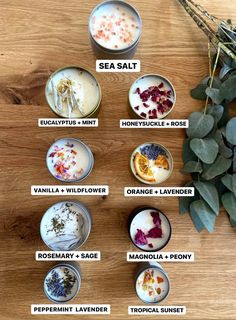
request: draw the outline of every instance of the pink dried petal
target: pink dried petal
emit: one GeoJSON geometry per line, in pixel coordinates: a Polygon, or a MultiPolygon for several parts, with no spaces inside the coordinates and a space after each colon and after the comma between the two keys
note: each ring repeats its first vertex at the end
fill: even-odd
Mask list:
{"type": "Polygon", "coordinates": [[[136,110],[139,110],[139,106],[137,106],[133,108],[136,110]]]}
{"type": "Polygon", "coordinates": [[[158,88],[163,88],[164,87],[164,83],[162,81],[158,86],[158,88]]]}
{"type": "Polygon", "coordinates": [[[135,236],[135,244],[140,245],[146,245],[148,243],[146,237],[144,233],[141,229],[137,229],[137,232],[135,236]]]}
{"type": "Polygon", "coordinates": [[[162,229],[159,227],[157,226],[149,230],[147,236],[146,234],[146,238],[161,238],[162,236],[162,229]]]}
{"type": "Polygon", "coordinates": [[[141,117],[146,118],[146,116],[147,114],[143,112],[140,114],[141,117]]]}
{"type": "Polygon", "coordinates": [[[150,243],[147,245],[151,248],[153,248],[153,244],[151,243],[150,243]]]}
{"type": "Polygon", "coordinates": [[[161,227],[161,219],[158,211],[153,211],[151,212],[150,213],[151,217],[153,218],[153,222],[155,226],[161,227]]]}
{"type": "Polygon", "coordinates": [[[137,88],[135,93],[141,94],[139,93],[141,92],[139,87],[137,88]]]}
{"type": "Polygon", "coordinates": [[[150,106],[144,102],[143,105],[146,109],[147,108],[150,106]]]}
{"type": "Polygon", "coordinates": [[[157,115],[151,115],[150,114],[149,119],[157,119],[157,115]]]}

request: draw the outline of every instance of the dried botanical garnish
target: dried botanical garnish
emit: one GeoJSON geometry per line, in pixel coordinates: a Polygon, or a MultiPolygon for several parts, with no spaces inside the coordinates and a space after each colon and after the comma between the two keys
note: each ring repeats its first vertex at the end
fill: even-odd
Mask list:
{"type": "Polygon", "coordinates": [[[67,268],[60,268],[60,271],[63,271],[64,276],[60,276],[58,272],[56,270],[52,270],[46,279],[46,285],[48,293],[52,296],[56,298],[64,297],[65,298],[72,293],[72,289],[76,282],[77,281],[75,276],[71,274],[70,270],[67,268]]]}
{"type": "Polygon", "coordinates": [[[162,238],[162,234],[161,221],[158,211],[154,211],[150,212],[151,217],[152,215],[153,221],[153,222],[155,226],[149,230],[146,234],[140,229],[137,229],[137,232],[135,236],[135,243],[138,245],[142,246],[147,245],[151,248],[153,248],[153,244],[152,243],[148,243],[148,239],[146,238],[162,238]]]}
{"type": "Polygon", "coordinates": [[[141,154],[145,156],[150,160],[156,160],[158,156],[159,155],[163,155],[167,157],[167,155],[164,149],[156,145],[152,144],[148,145],[143,146],[145,147],[140,148],[141,154]]]}
{"type": "MultiPolygon", "coordinates": [[[[141,101],[144,108],[149,109],[146,114],[146,112],[142,111],[139,115],[143,118],[155,119],[159,117],[159,114],[162,115],[169,112],[170,110],[173,106],[173,102],[171,98],[172,92],[173,94],[172,90],[166,88],[163,82],[162,82],[157,86],[151,86],[141,92],[140,88],[138,87],[136,88],[135,93],[139,95],[141,101]]],[[[137,111],[139,111],[139,105],[134,108],[137,111]]]]}

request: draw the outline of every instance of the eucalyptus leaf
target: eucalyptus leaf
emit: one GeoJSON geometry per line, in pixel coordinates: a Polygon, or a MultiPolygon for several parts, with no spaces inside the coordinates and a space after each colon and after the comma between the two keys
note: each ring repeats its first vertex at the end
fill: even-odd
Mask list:
{"type": "Polygon", "coordinates": [[[190,139],[185,139],[183,144],[182,155],[183,162],[185,163],[189,161],[197,161],[198,159],[197,157],[193,152],[190,147],[190,139]]]}
{"type": "Polygon", "coordinates": [[[213,179],[215,177],[225,172],[230,168],[232,161],[232,159],[227,159],[222,156],[223,155],[219,155],[216,159],[214,163],[210,165],[207,169],[203,171],[202,177],[207,180],[213,179]]]}
{"type": "Polygon", "coordinates": [[[205,100],[207,96],[206,95],[205,91],[207,87],[207,84],[202,84],[202,83],[198,85],[193,89],[192,89],[190,93],[191,93],[192,98],[199,100],[205,100]]]}
{"type": "Polygon", "coordinates": [[[190,161],[186,162],[182,170],[180,171],[183,173],[195,173],[193,172],[201,173],[202,171],[202,167],[200,162],[198,161],[190,161]]]}
{"type": "Polygon", "coordinates": [[[235,76],[230,76],[227,80],[223,82],[219,90],[219,94],[222,98],[222,100],[227,99],[225,100],[232,101],[236,96],[236,76],[234,75],[235,76]]]}
{"type": "Polygon", "coordinates": [[[229,190],[233,192],[232,179],[232,175],[228,174],[225,174],[221,179],[222,182],[229,190]]]}
{"type": "MultiPolygon", "coordinates": [[[[221,85],[221,81],[219,77],[214,77],[212,85],[213,88],[215,88],[219,89],[221,85]]],[[[205,77],[201,82],[201,84],[204,84],[208,86],[210,85],[211,77],[209,76],[207,77],[205,77]]]]}
{"type": "Polygon", "coordinates": [[[225,144],[224,140],[222,136],[222,132],[220,130],[216,130],[215,135],[214,133],[214,138],[218,144],[219,148],[219,152],[223,157],[228,158],[232,157],[233,153],[233,151],[225,145],[225,144]]]}
{"type": "Polygon", "coordinates": [[[195,212],[193,208],[190,212],[190,216],[197,231],[200,232],[205,229],[205,228],[199,217],[195,212]]]}
{"type": "Polygon", "coordinates": [[[189,137],[196,138],[202,138],[206,136],[212,129],[214,125],[214,119],[212,115],[206,114],[199,112],[194,112],[190,114],[189,119],[189,128],[186,129],[186,132],[189,137]]]}
{"type": "Polygon", "coordinates": [[[219,74],[219,78],[222,79],[231,71],[235,69],[229,66],[225,63],[224,63],[221,69],[219,74]]]}
{"type": "Polygon", "coordinates": [[[236,173],[236,147],[234,147],[233,152],[233,172],[236,173]]]}
{"type": "Polygon", "coordinates": [[[222,202],[225,209],[230,216],[235,222],[236,219],[236,209],[235,211],[236,205],[236,198],[232,192],[226,192],[222,197],[222,202]]]}
{"type": "Polygon", "coordinates": [[[207,108],[207,114],[209,114],[213,116],[215,121],[215,124],[217,124],[220,120],[222,117],[224,111],[224,107],[221,105],[212,105],[207,108]]]}
{"type": "Polygon", "coordinates": [[[204,200],[197,200],[192,203],[191,202],[190,208],[191,216],[194,222],[200,220],[201,224],[210,232],[214,232],[214,228],[216,216],[214,212],[207,204],[204,200]]]}
{"type": "Polygon", "coordinates": [[[217,216],[219,213],[219,199],[218,192],[216,188],[212,183],[199,181],[194,181],[194,187],[197,189],[201,196],[207,203],[215,213],[217,216]]]}
{"type": "Polygon", "coordinates": [[[192,150],[197,156],[197,157],[205,163],[210,164],[212,164],[215,160],[219,150],[219,147],[217,143],[214,139],[208,139],[210,138],[202,139],[195,138],[191,140],[190,145],[190,146],[192,150]]]}
{"type": "Polygon", "coordinates": [[[212,88],[208,87],[206,89],[206,95],[211,98],[211,99],[214,103],[219,104],[221,103],[223,99],[220,94],[220,90],[216,88],[212,88]]]}
{"type": "MultiPolygon", "coordinates": [[[[179,213],[182,214],[186,213],[190,211],[190,204],[194,201],[198,199],[199,199],[199,193],[197,192],[195,192],[194,196],[190,197],[179,197],[179,213]]],[[[193,187],[193,181],[189,181],[185,186],[186,187],[193,187]]]]}
{"type": "Polygon", "coordinates": [[[236,117],[234,117],[230,119],[226,126],[226,137],[227,141],[233,145],[236,145],[236,117]]]}

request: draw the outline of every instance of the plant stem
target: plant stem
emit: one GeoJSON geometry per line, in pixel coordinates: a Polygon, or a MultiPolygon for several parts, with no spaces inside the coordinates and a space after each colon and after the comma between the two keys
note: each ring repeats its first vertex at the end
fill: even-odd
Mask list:
{"type": "MultiPolygon", "coordinates": [[[[222,48],[218,47],[216,58],[214,64],[213,70],[211,75],[209,87],[212,88],[212,86],[213,82],[216,69],[219,58],[220,53],[221,49],[222,48]]],[[[207,107],[209,99],[209,97],[207,96],[205,104],[204,114],[206,114],[207,107]]]]}

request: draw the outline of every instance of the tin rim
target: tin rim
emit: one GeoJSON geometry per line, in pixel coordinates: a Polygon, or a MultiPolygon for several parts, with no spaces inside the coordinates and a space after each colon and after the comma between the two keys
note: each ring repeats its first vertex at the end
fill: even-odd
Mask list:
{"type": "MultiPolygon", "coordinates": [[[[56,205],[66,203],[71,203],[75,205],[79,208],[82,209],[87,219],[88,227],[88,231],[86,235],[80,245],[73,247],[70,249],[65,251],[72,251],[78,249],[84,245],[88,238],[91,232],[92,224],[92,216],[89,210],[85,205],[78,201],[74,201],[68,200],[69,201],[64,200],[66,201],[60,201],[55,203],[48,208],[43,215],[41,219],[40,226],[40,235],[42,240],[47,247],[54,251],[54,249],[49,246],[44,239],[42,235],[42,225],[43,219],[46,215],[48,211],[56,205]]],[[[62,249],[61,251],[63,251],[62,249]]]]}
{"type": "Polygon", "coordinates": [[[67,65],[56,70],[51,74],[47,80],[45,87],[45,96],[47,103],[49,107],[53,112],[53,113],[62,118],[71,119],[71,120],[76,119],[81,119],[88,118],[98,110],[100,106],[102,98],[102,93],[100,85],[96,77],[88,70],[84,68],[77,65],[67,65]],[[78,69],[82,71],[86,72],[95,80],[97,87],[99,91],[99,98],[97,103],[93,110],[85,116],[81,117],[67,118],[69,117],[64,116],[55,110],[51,105],[48,98],[47,90],[50,79],[54,77],[57,73],[61,71],[69,68],[73,68],[78,69]]]}
{"type": "Polygon", "coordinates": [[[80,289],[81,285],[81,275],[80,273],[73,265],[65,263],[60,263],[58,264],[57,264],[51,268],[49,270],[46,275],[44,279],[43,286],[44,288],[44,292],[47,298],[51,301],[55,303],[65,303],[74,299],[78,293],[80,289]],[[54,269],[55,269],[59,267],[65,267],[72,270],[75,275],[76,276],[78,285],[75,293],[73,297],[69,299],[62,301],[54,300],[47,292],[45,288],[45,285],[46,279],[50,272],[54,269]]]}
{"type": "Polygon", "coordinates": [[[135,246],[136,247],[142,251],[147,252],[157,252],[167,246],[171,238],[172,234],[172,229],[170,221],[166,214],[164,214],[161,210],[151,206],[140,206],[133,209],[133,210],[129,216],[128,218],[128,222],[129,236],[131,241],[135,246]],[[131,236],[131,225],[134,218],[141,212],[148,209],[153,210],[154,210],[161,213],[166,219],[168,223],[170,232],[169,231],[169,235],[164,245],[163,245],[157,249],[153,249],[147,250],[143,249],[140,247],[136,245],[131,236]]]}
{"type": "Polygon", "coordinates": [[[153,142],[146,142],[136,147],[131,154],[130,161],[130,167],[133,174],[136,179],[145,184],[150,185],[158,185],[165,182],[171,175],[173,171],[173,158],[171,153],[166,147],[159,143],[153,142]],[[138,148],[139,150],[143,145],[153,144],[162,148],[166,151],[170,158],[171,168],[169,174],[166,179],[160,182],[149,182],[144,180],[136,174],[135,170],[133,166],[133,162],[134,154],[138,148]]]}
{"type": "Polygon", "coordinates": [[[135,83],[142,79],[143,78],[153,76],[157,78],[162,79],[167,82],[171,89],[172,89],[174,98],[173,101],[173,105],[170,110],[166,113],[164,117],[153,119],[151,120],[160,120],[166,118],[172,111],[176,103],[176,92],[174,87],[171,81],[167,78],[159,74],[151,73],[147,74],[143,74],[145,75],[138,77],[131,85],[128,94],[129,105],[133,113],[139,118],[143,120],[149,120],[149,118],[147,119],[143,118],[137,113],[136,112],[132,106],[130,99],[131,93],[131,89],[135,83]]]}
{"type": "Polygon", "coordinates": [[[91,150],[82,140],[75,138],[68,138],[64,137],[57,140],[52,143],[49,148],[46,155],[46,165],[51,175],[57,180],[64,182],[70,183],[83,181],[85,179],[89,176],[93,168],[94,164],[94,158],[93,154],[91,150]],[[88,153],[89,157],[90,165],[90,167],[86,175],[83,177],[79,179],[67,180],[57,178],[50,170],[48,164],[47,160],[49,156],[49,151],[53,145],[62,140],[73,140],[83,145],[88,153]]]}
{"type": "Polygon", "coordinates": [[[124,53],[132,48],[133,45],[138,43],[141,37],[142,31],[142,20],[140,15],[137,9],[132,5],[122,0],[107,0],[100,3],[94,7],[89,17],[88,22],[88,26],[89,34],[91,38],[99,48],[102,48],[106,53],[108,52],[114,54],[124,53]],[[138,19],[140,26],[139,30],[139,34],[136,40],[129,46],[123,49],[113,49],[105,47],[101,45],[96,41],[92,35],[90,26],[90,22],[95,11],[97,10],[104,5],[109,3],[113,4],[114,3],[121,4],[128,7],[134,12],[138,19]]]}
{"type": "Polygon", "coordinates": [[[135,288],[136,294],[139,299],[145,303],[150,304],[157,304],[163,301],[169,296],[171,288],[170,280],[168,275],[166,271],[162,268],[162,267],[158,262],[158,265],[152,264],[152,262],[148,262],[146,263],[150,265],[149,266],[145,266],[139,269],[136,275],[135,282],[135,288]],[[156,269],[162,273],[166,278],[168,283],[168,290],[166,294],[161,300],[155,301],[148,301],[144,300],[138,295],[137,288],[137,282],[138,278],[142,272],[143,273],[143,272],[148,269],[156,269]]]}

